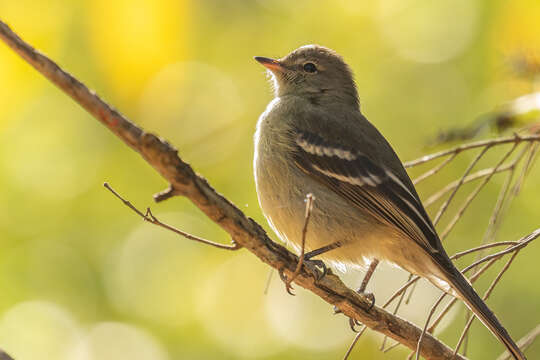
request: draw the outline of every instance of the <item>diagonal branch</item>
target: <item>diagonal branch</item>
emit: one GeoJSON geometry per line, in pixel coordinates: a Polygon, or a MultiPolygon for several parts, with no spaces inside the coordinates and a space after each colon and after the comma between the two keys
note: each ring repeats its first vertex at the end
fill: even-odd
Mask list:
{"type": "MultiPolygon", "coordinates": [[[[282,246],[272,242],[259,224],[249,218],[227,199],[212,188],[204,178],[194,172],[192,168],[178,156],[176,149],[162,139],[141,129],[109,105],[77,79],[62,69],[58,65],[23,41],[4,23],[0,21],[0,38],[27,62],[48,79],[59,87],[129,146],[136,151],[170,183],[170,190],[160,196],[167,197],[174,195],[182,195],[190,199],[199,209],[228,233],[234,242],[253,253],[262,261],[276,269],[283,268],[286,275],[291,276],[295,269],[298,258],[282,246]]],[[[368,327],[388,336],[414,350],[422,332],[418,327],[378,307],[373,307],[369,311],[370,301],[344,285],[336,275],[329,274],[316,283],[307,270],[303,270],[296,279],[296,283],[317,295],[327,302],[339,308],[345,315],[361,322],[368,327]]],[[[430,335],[424,334],[421,355],[427,359],[465,359],[459,355],[453,355],[450,348],[430,335]]]]}
{"type": "Polygon", "coordinates": [[[11,356],[2,350],[0,348],[0,360],[14,360],[11,356]]]}

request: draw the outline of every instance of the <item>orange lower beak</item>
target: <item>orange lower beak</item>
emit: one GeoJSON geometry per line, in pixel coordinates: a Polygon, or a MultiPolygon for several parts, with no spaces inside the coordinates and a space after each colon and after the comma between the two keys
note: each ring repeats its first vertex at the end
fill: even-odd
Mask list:
{"type": "Polygon", "coordinates": [[[272,71],[282,71],[285,69],[282,65],[278,60],[269,58],[257,56],[253,58],[260,63],[268,69],[272,71]]]}

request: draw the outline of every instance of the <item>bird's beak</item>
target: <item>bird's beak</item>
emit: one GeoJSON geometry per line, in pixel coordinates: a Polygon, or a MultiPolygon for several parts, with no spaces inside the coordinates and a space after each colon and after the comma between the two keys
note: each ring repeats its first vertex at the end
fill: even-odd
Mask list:
{"type": "Polygon", "coordinates": [[[253,58],[260,63],[268,69],[272,71],[278,71],[282,72],[286,69],[285,68],[278,60],[270,58],[256,56],[256,57],[253,58]]]}

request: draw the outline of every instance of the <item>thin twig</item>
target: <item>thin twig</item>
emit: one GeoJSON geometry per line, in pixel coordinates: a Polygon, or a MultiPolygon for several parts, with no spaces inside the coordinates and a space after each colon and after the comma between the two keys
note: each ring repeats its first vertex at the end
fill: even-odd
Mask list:
{"type": "Polygon", "coordinates": [[[487,256],[479,260],[468,266],[461,271],[464,273],[473,268],[484,262],[488,261],[492,259],[496,259],[506,254],[522,249],[539,236],[540,236],[540,229],[537,229],[528,235],[517,241],[519,243],[497,253],[495,253],[487,256]]]}
{"type": "MultiPolygon", "coordinates": [[[[407,292],[405,290],[403,293],[402,291],[400,298],[397,303],[394,309],[393,314],[396,315],[401,305],[402,304],[407,292]]],[[[384,349],[388,338],[387,336],[384,336],[383,341],[380,348],[381,351],[386,352],[384,349]]],[[[409,274],[407,282],[412,278],[413,274],[409,274]]],[[[415,282],[412,289],[414,289],[414,286],[416,286],[418,282],[415,282]]]]}
{"type": "MultiPolygon", "coordinates": [[[[536,339],[540,334],[540,325],[535,326],[530,332],[520,339],[517,343],[519,347],[522,351],[526,350],[536,339]]],[[[498,357],[497,360],[509,360],[511,359],[511,355],[506,351],[498,357]]]]}
{"type": "MultiPolygon", "coordinates": [[[[509,192],[516,169],[523,157],[528,152],[530,148],[534,147],[537,143],[528,143],[514,159],[511,163],[511,166],[509,172],[501,189],[496,203],[489,220],[488,225],[481,243],[484,244],[495,239],[499,230],[506,212],[513,198],[513,197],[509,192]]],[[[477,254],[477,259],[483,255],[483,251],[477,254]]]]}
{"type": "Polygon", "coordinates": [[[449,259],[454,260],[471,253],[481,251],[490,248],[507,245],[516,245],[520,243],[517,241],[500,241],[502,242],[497,242],[483,245],[473,248],[460,252],[456,253],[452,256],[449,259]]]}
{"type": "Polygon", "coordinates": [[[313,202],[316,198],[310,193],[306,195],[306,202],[304,218],[304,222],[301,235],[301,250],[296,268],[291,277],[285,282],[286,290],[289,294],[294,295],[292,292],[292,286],[291,284],[300,273],[304,262],[305,247],[305,243],[309,221],[311,216],[313,206],[313,202]]]}
{"type": "MultiPolygon", "coordinates": [[[[413,294],[418,284],[418,282],[415,282],[412,286],[412,288],[407,297],[405,304],[409,304],[413,294]]],[[[411,279],[413,275],[412,272],[409,277],[409,279],[411,279]]]]}
{"type": "Polygon", "coordinates": [[[427,328],[431,319],[439,304],[440,304],[447,294],[443,293],[438,299],[432,307],[429,313],[423,328],[423,330],[418,342],[417,346],[416,355],[416,360],[420,360],[420,355],[423,338],[425,336],[427,328]]]}
{"type": "MultiPolygon", "coordinates": [[[[506,177],[503,186],[502,186],[494,208],[490,217],[487,228],[482,239],[481,244],[484,244],[495,239],[497,231],[499,227],[497,225],[501,223],[501,219],[503,214],[504,205],[506,204],[510,187],[515,173],[515,167],[512,167],[506,177]]],[[[476,256],[481,257],[482,251],[476,256]]]]}
{"type": "Polygon", "coordinates": [[[149,207],[147,210],[145,214],[144,214],[128,201],[126,200],[113,189],[107,182],[102,185],[106,188],[119,199],[129,208],[137,214],[146,221],[171,231],[188,239],[192,240],[208,245],[218,248],[226,250],[239,250],[242,246],[233,241],[232,245],[226,245],[218,243],[193,235],[183,231],[164,223],[160,221],[154,216],[149,207]]]}
{"type": "Polygon", "coordinates": [[[268,294],[269,289],[271,282],[273,276],[274,270],[273,268],[270,268],[269,272],[265,286],[263,294],[266,295],[268,294]]]}
{"type": "Polygon", "coordinates": [[[414,277],[408,281],[401,287],[392,294],[388,300],[384,303],[382,307],[385,308],[391,303],[400,295],[405,291],[412,285],[420,279],[419,275],[414,275],[414,277]]]}
{"type": "Polygon", "coordinates": [[[177,192],[172,185],[168,185],[170,186],[166,189],[160,192],[156,193],[153,197],[155,202],[161,202],[166,200],[177,195],[178,195],[177,192]]]}
{"type": "Polygon", "coordinates": [[[413,180],[413,185],[418,185],[420,182],[437,173],[440,171],[458,155],[457,151],[436,166],[421,175],[413,180]]]}
{"type": "Polygon", "coordinates": [[[467,150],[478,148],[482,148],[496,146],[504,144],[512,143],[527,142],[534,142],[540,140],[540,135],[514,136],[516,135],[508,137],[504,137],[493,139],[474,142],[460,145],[454,148],[442,151],[432,154],[424,156],[415,160],[409,161],[403,164],[405,168],[413,167],[438,158],[467,150]]]}
{"type": "Polygon", "coordinates": [[[387,353],[393,349],[397,348],[400,344],[401,345],[399,342],[395,342],[395,343],[388,347],[382,350],[383,353],[387,353]]]}
{"type": "Polygon", "coordinates": [[[531,144],[529,154],[523,168],[518,180],[517,180],[512,192],[514,196],[517,196],[520,190],[526,176],[529,172],[531,168],[534,163],[540,147],[540,143],[536,142],[531,144]]]}
{"type": "Polygon", "coordinates": [[[465,171],[463,175],[454,189],[446,201],[442,205],[436,215],[433,221],[433,225],[437,225],[441,218],[444,213],[445,212],[459,189],[464,182],[469,173],[474,167],[477,163],[490,148],[490,146],[485,146],[482,150],[473,160],[465,171]]]}
{"type": "MultiPolygon", "coordinates": [[[[463,353],[462,351],[463,356],[468,356],[465,354],[467,354],[469,342],[469,338],[470,332],[467,332],[465,335],[463,343],[463,353]]],[[[470,312],[468,312],[466,319],[466,323],[472,317],[472,313],[470,312]]]]}
{"type": "MultiPolygon", "coordinates": [[[[461,217],[462,217],[464,213],[470,204],[483,188],[489,181],[495,172],[493,172],[484,178],[483,180],[474,190],[467,198],[461,207],[457,212],[454,217],[450,222],[445,229],[440,235],[441,240],[445,239],[461,217]]],[[[501,166],[512,153],[515,149],[519,143],[514,143],[511,149],[503,156],[495,167],[495,170],[501,166]]]]}
{"type": "Polygon", "coordinates": [[[467,176],[464,180],[458,179],[450,183],[440,190],[426,199],[423,203],[426,208],[432,205],[443,196],[450,191],[454,189],[459,185],[468,183],[482,178],[489,175],[493,172],[495,173],[499,173],[507,171],[511,169],[512,164],[503,166],[496,170],[496,172],[494,168],[488,168],[480,170],[472,174],[467,176]]]}
{"type": "Polygon", "coordinates": [[[368,328],[364,325],[363,325],[356,335],[353,341],[347,350],[346,354],[344,355],[343,360],[347,360],[353,349],[356,344],[361,336],[365,331],[368,328]]]}
{"type": "Polygon", "coordinates": [[[449,302],[434,321],[430,328],[428,328],[427,332],[433,334],[435,330],[438,325],[442,320],[449,312],[453,306],[453,305],[457,303],[458,299],[459,298],[453,297],[449,302]]]}

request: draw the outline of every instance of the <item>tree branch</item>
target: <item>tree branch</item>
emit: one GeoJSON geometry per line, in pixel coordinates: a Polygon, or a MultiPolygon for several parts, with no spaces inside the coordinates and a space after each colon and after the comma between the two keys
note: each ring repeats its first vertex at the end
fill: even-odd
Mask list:
{"type": "Polygon", "coordinates": [[[14,360],[11,356],[2,350],[0,348],[0,360],[14,360]]]}

